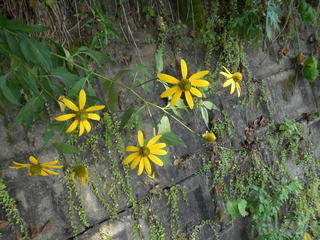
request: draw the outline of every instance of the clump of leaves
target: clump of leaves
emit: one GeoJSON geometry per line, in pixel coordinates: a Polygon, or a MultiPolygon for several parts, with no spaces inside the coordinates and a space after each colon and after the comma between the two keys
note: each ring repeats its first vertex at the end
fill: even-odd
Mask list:
{"type": "Polygon", "coordinates": [[[273,32],[274,30],[279,31],[280,27],[279,26],[280,19],[278,18],[281,16],[282,12],[280,8],[274,1],[275,0],[269,0],[267,5],[266,18],[266,34],[268,39],[271,40],[272,38],[273,32]]]}
{"type": "Polygon", "coordinates": [[[237,199],[233,200],[228,200],[227,203],[227,210],[228,212],[231,216],[233,220],[237,217],[240,216],[244,217],[248,215],[248,212],[246,211],[247,205],[247,201],[243,199],[237,199]]]}
{"type": "Polygon", "coordinates": [[[304,0],[302,0],[299,5],[298,8],[299,13],[303,21],[310,23],[314,22],[316,17],[316,10],[308,3],[304,0]]]}
{"type": "Polygon", "coordinates": [[[318,62],[316,58],[313,56],[309,56],[305,62],[304,64],[303,73],[304,78],[305,78],[310,82],[315,82],[319,74],[318,66],[318,62]]]}

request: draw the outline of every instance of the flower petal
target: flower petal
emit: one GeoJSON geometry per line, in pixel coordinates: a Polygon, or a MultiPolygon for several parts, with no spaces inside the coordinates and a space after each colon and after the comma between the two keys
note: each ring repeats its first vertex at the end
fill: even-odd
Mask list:
{"type": "Polygon", "coordinates": [[[67,114],[59,116],[54,119],[57,121],[65,121],[70,119],[77,116],[75,115],[77,114],[72,113],[71,114],[67,114]]]}
{"type": "Polygon", "coordinates": [[[87,117],[92,120],[96,120],[99,121],[100,120],[100,116],[97,114],[92,113],[88,113],[87,117]]]}
{"type": "Polygon", "coordinates": [[[79,109],[73,102],[66,98],[63,98],[62,100],[66,106],[70,109],[74,111],[79,111],[79,109]]]}
{"type": "Polygon", "coordinates": [[[232,79],[227,80],[225,83],[224,81],[223,88],[227,87],[233,83],[235,81],[232,79]]]}
{"type": "Polygon", "coordinates": [[[197,89],[193,87],[191,87],[190,92],[194,95],[200,98],[202,97],[202,93],[197,89]]]}
{"type": "Polygon", "coordinates": [[[192,75],[189,79],[191,81],[199,79],[203,77],[209,73],[209,71],[201,71],[199,72],[198,72],[192,75]]]}
{"type": "Polygon", "coordinates": [[[180,88],[173,96],[170,102],[171,107],[172,106],[175,106],[179,100],[181,96],[182,92],[182,91],[180,88]]]}
{"type": "Polygon", "coordinates": [[[79,121],[78,119],[75,119],[73,122],[66,131],[67,132],[69,133],[70,132],[74,131],[78,125],[79,121]]]}
{"type": "Polygon", "coordinates": [[[200,87],[204,87],[209,86],[210,83],[208,81],[199,79],[197,80],[195,80],[191,81],[191,85],[193,86],[200,87]]]}
{"type": "Polygon", "coordinates": [[[172,87],[163,92],[160,96],[161,98],[165,98],[170,96],[172,95],[180,89],[180,88],[179,86],[175,86],[173,87],[172,87]]]}
{"type": "Polygon", "coordinates": [[[146,146],[151,146],[152,145],[159,140],[162,136],[162,134],[158,135],[157,135],[150,139],[146,146]]]}
{"type": "Polygon", "coordinates": [[[165,82],[173,84],[179,84],[180,81],[174,77],[166,74],[160,73],[158,73],[157,76],[159,79],[165,82]]]}
{"type": "Polygon", "coordinates": [[[41,166],[51,168],[61,168],[64,166],[62,165],[45,165],[41,164],[41,166]]]}
{"type": "Polygon", "coordinates": [[[150,175],[152,174],[152,170],[150,162],[148,158],[146,156],[144,159],[143,157],[144,163],[144,164],[147,174],[150,175]]]}
{"type": "Polygon", "coordinates": [[[83,120],[82,122],[84,126],[84,127],[88,134],[91,130],[91,126],[88,120],[83,120]]]}
{"type": "Polygon", "coordinates": [[[184,59],[181,59],[180,63],[181,65],[181,71],[182,77],[183,79],[187,79],[187,74],[188,72],[187,65],[184,59]]]}
{"type": "Polygon", "coordinates": [[[94,111],[98,111],[101,110],[105,108],[105,105],[95,105],[97,106],[92,106],[87,108],[86,110],[85,108],[86,112],[94,111]]]}
{"type": "MultiPolygon", "coordinates": [[[[41,176],[48,176],[49,175],[46,171],[45,172],[43,168],[40,173],[41,176]]],[[[33,175],[31,171],[30,171],[29,175],[33,175]]]]}
{"type": "Polygon", "coordinates": [[[233,94],[235,90],[235,83],[232,83],[231,87],[230,94],[233,94]]]}
{"type": "Polygon", "coordinates": [[[138,132],[138,142],[141,147],[144,146],[144,138],[143,133],[140,129],[138,132]]]}
{"type": "Polygon", "coordinates": [[[135,158],[130,167],[131,167],[132,170],[135,169],[141,160],[141,157],[139,156],[136,158],[135,158]]]}
{"type": "Polygon", "coordinates": [[[54,175],[59,175],[59,173],[53,171],[45,168],[42,168],[41,173],[42,171],[42,170],[49,174],[54,175]]]}
{"type": "Polygon", "coordinates": [[[84,107],[86,103],[86,94],[84,90],[82,88],[79,94],[79,108],[81,111],[84,107]]]}
{"type": "Polygon", "coordinates": [[[84,126],[82,121],[80,121],[79,124],[79,136],[78,134],[79,138],[84,132],[84,126]]]}
{"type": "Polygon", "coordinates": [[[222,66],[223,69],[224,67],[224,69],[228,74],[232,75],[232,74],[226,67],[222,66]]]}
{"type": "Polygon", "coordinates": [[[185,91],[185,97],[189,107],[191,108],[189,109],[193,109],[194,107],[194,102],[192,97],[190,91],[185,91]]]}
{"type": "Polygon", "coordinates": [[[136,153],[133,153],[129,155],[124,159],[123,163],[124,165],[128,164],[135,159],[139,158],[140,153],[138,152],[134,152],[136,153]]]}
{"type": "Polygon", "coordinates": [[[149,147],[150,150],[150,148],[155,149],[159,149],[163,148],[167,146],[165,143],[159,143],[151,145],[149,147]]]}
{"type": "Polygon", "coordinates": [[[162,160],[154,155],[150,154],[148,156],[152,162],[153,161],[156,165],[160,166],[163,166],[164,164],[162,160]]]}
{"type": "Polygon", "coordinates": [[[20,163],[13,161],[11,162],[14,163],[16,165],[24,166],[27,167],[32,165],[30,164],[26,164],[20,163]]]}
{"type": "Polygon", "coordinates": [[[238,97],[240,97],[241,91],[240,84],[239,83],[235,83],[238,95],[238,97]]]}
{"type": "Polygon", "coordinates": [[[231,76],[232,78],[232,73],[231,75],[225,72],[220,71],[222,72],[219,73],[228,79],[230,79],[231,76]]]}
{"type": "Polygon", "coordinates": [[[140,150],[140,148],[135,146],[127,146],[126,149],[127,152],[136,152],[140,150]]]}
{"type": "Polygon", "coordinates": [[[137,175],[139,176],[143,173],[144,167],[145,166],[144,163],[144,158],[141,158],[139,165],[139,167],[137,175]]]}
{"type": "Polygon", "coordinates": [[[81,180],[83,185],[87,183],[86,182],[87,178],[85,177],[81,177],[81,180]]]}
{"type": "Polygon", "coordinates": [[[31,164],[27,164],[30,166],[9,166],[9,168],[17,169],[20,168],[24,168],[32,166],[31,164]]]}
{"type": "Polygon", "coordinates": [[[29,160],[32,164],[38,164],[38,160],[33,156],[31,156],[30,155],[29,160]]]}
{"type": "Polygon", "coordinates": [[[151,154],[160,155],[167,155],[167,151],[166,151],[162,149],[157,148],[153,148],[149,147],[150,151],[151,154]]]}

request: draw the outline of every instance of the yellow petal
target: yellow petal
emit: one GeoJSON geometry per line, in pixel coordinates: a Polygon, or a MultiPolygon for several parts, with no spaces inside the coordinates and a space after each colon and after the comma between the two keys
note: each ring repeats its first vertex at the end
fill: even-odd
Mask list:
{"type": "Polygon", "coordinates": [[[148,177],[152,179],[156,178],[155,177],[155,173],[153,171],[151,175],[149,175],[147,174],[148,177]]]}
{"type": "Polygon", "coordinates": [[[86,182],[87,178],[85,177],[83,177],[81,178],[82,182],[83,185],[87,183],[86,182]]]}
{"type": "Polygon", "coordinates": [[[197,89],[193,87],[191,87],[190,92],[194,95],[200,98],[202,97],[202,93],[197,89]]]}
{"type": "Polygon", "coordinates": [[[185,97],[189,107],[191,108],[189,109],[193,109],[194,107],[194,102],[192,97],[190,93],[190,91],[185,91],[185,97]]]}
{"type": "Polygon", "coordinates": [[[139,163],[141,159],[141,157],[139,156],[136,158],[135,158],[130,167],[131,167],[132,171],[135,167],[136,169],[136,167],[139,163]]]}
{"type": "Polygon", "coordinates": [[[238,95],[238,97],[240,97],[241,91],[240,84],[239,83],[235,83],[238,95]]]}
{"type": "Polygon", "coordinates": [[[59,173],[53,171],[45,168],[44,167],[41,171],[42,173],[42,170],[49,174],[54,175],[59,175],[59,173]]]}
{"type": "Polygon", "coordinates": [[[148,143],[147,142],[147,146],[153,145],[153,144],[159,140],[162,136],[161,134],[159,135],[157,135],[150,139],[148,143]]]}
{"type": "Polygon", "coordinates": [[[142,158],[139,164],[139,167],[137,175],[138,174],[139,177],[143,172],[144,168],[144,162],[143,158],[142,158]]]}
{"type": "Polygon", "coordinates": [[[138,159],[139,161],[139,154],[140,156],[139,152],[134,152],[136,153],[133,153],[129,155],[124,159],[123,163],[124,165],[128,164],[135,159],[138,159]]]}
{"type": "Polygon", "coordinates": [[[182,92],[182,91],[180,88],[173,96],[170,103],[171,106],[175,106],[179,100],[181,96],[182,92]]]}
{"type": "Polygon", "coordinates": [[[77,182],[75,178],[75,172],[72,172],[71,177],[74,183],[78,183],[77,182]]]}
{"type": "Polygon", "coordinates": [[[232,75],[232,74],[226,67],[222,66],[223,69],[224,67],[224,69],[228,74],[232,75]]]}
{"type": "Polygon", "coordinates": [[[74,131],[78,125],[79,121],[78,119],[75,119],[73,122],[66,131],[67,132],[69,133],[70,132],[74,131]]]}
{"type": "Polygon", "coordinates": [[[52,161],[39,164],[42,166],[53,165],[54,165],[58,163],[59,161],[60,160],[56,160],[52,161]]]}
{"type": "Polygon", "coordinates": [[[66,106],[63,102],[62,99],[66,97],[65,96],[61,96],[57,99],[59,100],[57,101],[60,108],[60,111],[63,112],[65,111],[66,106]]]}
{"type": "Polygon", "coordinates": [[[33,156],[31,156],[30,155],[29,160],[32,164],[38,164],[38,160],[33,156]]]}
{"type": "Polygon", "coordinates": [[[231,87],[230,94],[233,94],[235,90],[235,83],[232,83],[231,87]]]}
{"type": "Polygon", "coordinates": [[[163,92],[160,96],[161,98],[165,98],[170,96],[172,95],[180,89],[180,88],[179,86],[175,86],[173,87],[172,87],[163,92]]]}
{"type": "Polygon", "coordinates": [[[73,102],[66,98],[63,98],[62,100],[66,106],[70,109],[74,111],[79,111],[79,109],[73,102]]]}
{"type": "Polygon", "coordinates": [[[158,73],[157,76],[159,79],[165,82],[173,84],[179,84],[180,81],[174,77],[171,76],[166,74],[158,73]]]}
{"type": "Polygon", "coordinates": [[[29,167],[33,165],[29,164],[28,165],[30,166],[9,166],[9,168],[15,169],[29,167]]]}
{"type": "Polygon", "coordinates": [[[199,79],[197,80],[195,80],[191,81],[191,85],[193,86],[200,87],[204,87],[209,86],[210,83],[208,81],[199,79]]]}
{"type": "Polygon", "coordinates": [[[77,114],[72,113],[71,114],[67,114],[59,116],[54,119],[57,121],[65,121],[70,119],[77,116],[75,115],[77,114]]]}
{"type": "Polygon", "coordinates": [[[148,156],[150,160],[154,162],[156,165],[163,166],[164,164],[162,160],[154,155],[150,154],[148,156]]]}
{"type": "Polygon", "coordinates": [[[79,136],[78,134],[79,137],[83,135],[82,134],[84,133],[84,126],[82,121],[80,121],[79,124],[79,136]]]}
{"type": "Polygon", "coordinates": [[[225,72],[220,72],[220,74],[224,76],[228,79],[232,77],[232,73],[231,75],[225,72]]]}
{"type": "Polygon", "coordinates": [[[144,138],[143,133],[140,129],[138,132],[138,142],[141,147],[144,146],[144,138]]]}
{"type": "Polygon", "coordinates": [[[40,165],[44,167],[55,168],[61,168],[64,166],[62,165],[42,165],[42,164],[40,165]]]}
{"type": "Polygon", "coordinates": [[[92,120],[96,120],[99,121],[100,120],[100,116],[97,114],[92,113],[88,113],[87,117],[92,120]]]}
{"type": "MultiPolygon", "coordinates": [[[[43,168],[40,173],[41,176],[48,176],[49,175],[46,171],[45,172],[43,168]]],[[[30,170],[30,175],[32,175],[31,171],[30,170]]]]}
{"type": "Polygon", "coordinates": [[[159,143],[151,145],[149,147],[150,150],[150,148],[155,149],[160,149],[166,147],[166,144],[164,143],[159,143]]]}
{"type": "Polygon", "coordinates": [[[180,63],[181,65],[181,69],[182,77],[183,79],[187,79],[187,71],[188,73],[187,65],[184,59],[181,59],[180,63]]]}
{"type": "Polygon", "coordinates": [[[209,73],[209,71],[201,71],[199,72],[198,72],[192,75],[189,79],[191,81],[199,79],[203,77],[209,73]]]}
{"type": "Polygon", "coordinates": [[[91,126],[88,120],[83,120],[82,122],[84,126],[84,127],[88,134],[91,130],[91,126]]]}
{"type": "Polygon", "coordinates": [[[140,148],[135,146],[127,146],[126,149],[127,152],[136,152],[140,150],[140,148]]]}
{"type": "Polygon", "coordinates": [[[84,107],[86,103],[86,94],[84,90],[82,88],[79,94],[79,108],[81,111],[84,107]]]}
{"type": "Polygon", "coordinates": [[[27,167],[32,165],[30,164],[26,164],[20,163],[13,161],[11,162],[14,163],[16,165],[24,166],[27,167]]]}
{"type": "Polygon", "coordinates": [[[150,175],[152,174],[152,170],[150,162],[148,158],[146,157],[142,160],[144,160],[144,164],[147,174],[150,175]]]}
{"type": "Polygon", "coordinates": [[[167,151],[161,149],[155,148],[151,148],[150,146],[149,150],[150,148],[150,152],[151,154],[160,155],[167,155],[167,151]]]}
{"type": "Polygon", "coordinates": [[[86,109],[86,112],[94,111],[98,111],[104,109],[105,107],[105,105],[95,105],[97,106],[92,106],[86,109]]]}
{"type": "Polygon", "coordinates": [[[226,82],[224,82],[223,86],[224,88],[227,87],[233,83],[235,81],[232,79],[227,80],[226,82]]]}

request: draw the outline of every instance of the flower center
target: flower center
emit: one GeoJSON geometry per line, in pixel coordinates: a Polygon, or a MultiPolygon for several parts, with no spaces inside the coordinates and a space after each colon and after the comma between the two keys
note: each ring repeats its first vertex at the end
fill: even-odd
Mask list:
{"type": "Polygon", "coordinates": [[[187,79],[182,79],[179,84],[179,87],[184,91],[189,91],[191,88],[192,87],[191,82],[187,79]]]}
{"type": "Polygon", "coordinates": [[[76,176],[82,178],[80,177],[85,177],[87,172],[86,167],[82,165],[78,166],[74,169],[74,172],[76,176]]]}
{"type": "Polygon", "coordinates": [[[232,77],[236,83],[237,82],[238,82],[242,80],[242,74],[239,72],[237,72],[233,74],[232,77]]]}
{"type": "Polygon", "coordinates": [[[150,153],[150,151],[148,147],[144,146],[145,147],[141,147],[140,150],[140,154],[144,157],[148,156],[150,153]]]}
{"type": "Polygon", "coordinates": [[[40,164],[33,164],[30,168],[30,172],[32,176],[36,175],[40,175],[41,173],[42,168],[40,164]]]}
{"type": "Polygon", "coordinates": [[[82,120],[86,120],[88,117],[88,113],[84,110],[80,110],[77,114],[77,118],[81,121],[82,120]]]}

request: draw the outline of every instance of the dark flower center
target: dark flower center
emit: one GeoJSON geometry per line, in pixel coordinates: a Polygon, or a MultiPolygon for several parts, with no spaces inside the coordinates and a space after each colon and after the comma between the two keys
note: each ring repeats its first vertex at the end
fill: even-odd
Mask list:
{"type": "Polygon", "coordinates": [[[33,164],[30,168],[30,172],[32,176],[35,175],[40,175],[41,173],[42,168],[40,164],[33,164]]]}
{"type": "Polygon", "coordinates": [[[85,177],[86,175],[86,171],[87,173],[86,167],[82,165],[81,165],[79,166],[78,166],[73,170],[76,176],[79,177],[85,177]]]}
{"type": "Polygon", "coordinates": [[[148,156],[150,153],[150,151],[148,147],[144,146],[145,147],[141,147],[140,150],[140,154],[144,157],[148,156]]]}
{"type": "Polygon", "coordinates": [[[86,120],[88,117],[88,113],[84,110],[80,110],[77,114],[77,118],[81,121],[82,120],[86,120]]]}
{"type": "Polygon", "coordinates": [[[182,79],[179,84],[179,87],[184,91],[189,91],[191,88],[192,87],[191,82],[187,79],[182,79]]]}
{"type": "Polygon", "coordinates": [[[242,80],[242,74],[239,72],[237,72],[233,74],[232,78],[233,78],[235,82],[238,82],[242,80]]]}

